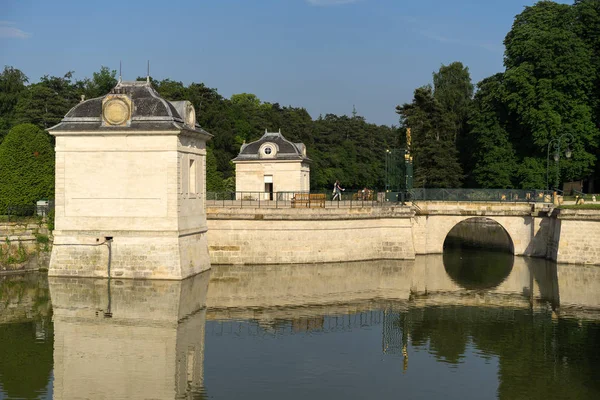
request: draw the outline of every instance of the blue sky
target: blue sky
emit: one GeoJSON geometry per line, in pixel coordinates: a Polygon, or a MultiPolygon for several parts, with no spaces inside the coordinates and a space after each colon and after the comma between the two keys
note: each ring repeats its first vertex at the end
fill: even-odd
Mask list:
{"type": "Polygon", "coordinates": [[[34,82],[45,74],[61,76],[72,69],[76,78],[89,77],[103,65],[118,70],[121,60],[124,81],[146,74],[146,61],[150,60],[152,76],[157,79],[168,78],[186,83],[203,82],[226,97],[243,92],[255,93],[262,101],[305,107],[313,118],[325,113],[350,114],[353,106],[370,122],[381,124],[398,124],[395,105],[410,101],[415,88],[431,82],[433,73],[443,64],[460,61],[469,67],[474,83],[503,69],[503,40],[517,14],[535,0],[208,0],[134,1],[0,0],[0,66],[9,65],[20,69],[34,82]]]}

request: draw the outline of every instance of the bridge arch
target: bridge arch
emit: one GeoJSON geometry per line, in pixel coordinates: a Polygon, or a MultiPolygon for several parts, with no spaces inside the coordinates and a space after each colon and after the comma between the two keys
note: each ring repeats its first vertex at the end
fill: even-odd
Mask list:
{"type": "Polygon", "coordinates": [[[531,206],[527,204],[509,204],[479,203],[473,204],[433,202],[418,203],[419,208],[413,219],[413,241],[416,254],[443,254],[443,246],[449,232],[458,224],[466,220],[478,217],[490,219],[501,225],[510,238],[514,255],[545,256],[546,252],[547,232],[549,228],[547,218],[537,216],[532,210],[531,206]]]}
{"type": "Polygon", "coordinates": [[[505,250],[514,255],[514,244],[510,234],[502,224],[494,219],[489,217],[478,216],[476,217],[467,217],[453,226],[446,234],[443,245],[443,249],[450,247],[473,247],[494,250],[505,250]]]}

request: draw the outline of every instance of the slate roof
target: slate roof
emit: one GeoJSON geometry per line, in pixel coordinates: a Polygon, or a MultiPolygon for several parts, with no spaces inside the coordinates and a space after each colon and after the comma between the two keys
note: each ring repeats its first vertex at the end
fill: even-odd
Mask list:
{"type": "Polygon", "coordinates": [[[247,144],[243,144],[240,149],[240,153],[231,161],[241,161],[258,160],[262,161],[275,160],[297,160],[310,162],[311,160],[305,155],[306,151],[305,145],[302,143],[293,143],[285,138],[280,132],[269,132],[265,131],[264,135],[258,140],[247,144]],[[271,158],[261,158],[259,154],[259,150],[264,143],[273,143],[277,149],[275,156],[271,158]]]}
{"type": "Polygon", "coordinates": [[[149,82],[141,81],[121,81],[105,96],[82,101],[70,110],[65,116],[60,123],[48,129],[49,133],[58,132],[94,131],[105,132],[136,131],[155,131],[186,130],[212,136],[197,124],[192,128],[186,125],[183,116],[179,114],[183,109],[180,102],[170,102],[162,98],[156,91],[149,82]],[[102,126],[102,105],[105,97],[114,94],[127,94],[131,99],[133,106],[130,126],[102,126]]]}

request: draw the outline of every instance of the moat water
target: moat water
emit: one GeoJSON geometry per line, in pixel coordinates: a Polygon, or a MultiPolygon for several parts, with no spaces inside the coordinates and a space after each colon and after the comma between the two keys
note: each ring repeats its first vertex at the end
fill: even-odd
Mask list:
{"type": "Polygon", "coordinates": [[[600,267],[564,265],[489,251],[450,249],[443,255],[418,257],[415,261],[380,261],[316,265],[220,266],[183,282],[48,278],[39,274],[0,277],[0,399],[456,399],[600,399],[600,267]]]}

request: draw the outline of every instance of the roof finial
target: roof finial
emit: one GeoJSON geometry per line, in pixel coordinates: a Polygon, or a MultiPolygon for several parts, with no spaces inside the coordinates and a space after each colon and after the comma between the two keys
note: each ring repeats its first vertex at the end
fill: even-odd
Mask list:
{"type": "Polygon", "coordinates": [[[119,76],[118,83],[121,83],[122,81],[122,63],[120,59],[119,64],[119,76]]]}
{"type": "Polygon", "coordinates": [[[279,128],[279,134],[281,134],[281,128],[279,128]]]}
{"type": "Polygon", "coordinates": [[[150,63],[148,59],[147,64],[147,83],[150,83],[150,63]]]}
{"type": "Polygon", "coordinates": [[[267,128],[265,128],[265,134],[269,133],[268,132],[267,128]]]}

